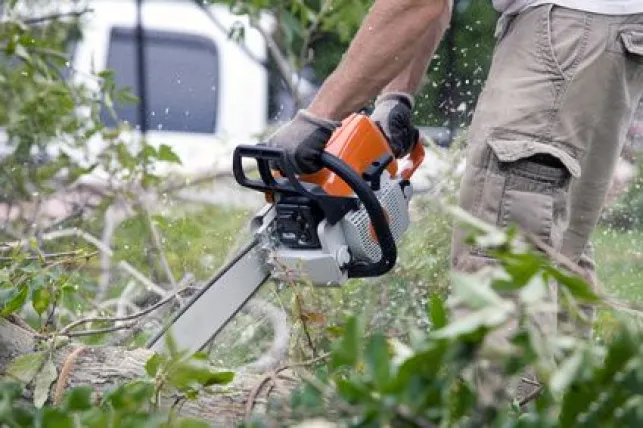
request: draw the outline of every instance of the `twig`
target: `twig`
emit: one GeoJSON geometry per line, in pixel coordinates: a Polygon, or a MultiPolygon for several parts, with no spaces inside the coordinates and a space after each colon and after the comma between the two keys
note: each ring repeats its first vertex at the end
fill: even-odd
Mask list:
{"type": "Polygon", "coordinates": [[[81,353],[88,348],[81,346],[77,348],[68,356],[63,364],[62,368],[55,385],[53,397],[53,404],[56,406],[60,404],[65,388],[66,384],[71,373],[74,362],[79,357],[81,353]]]}
{"type": "Polygon", "coordinates": [[[280,367],[275,370],[268,373],[262,377],[254,388],[250,392],[246,401],[246,411],[245,416],[247,420],[250,416],[258,395],[265,384],[271,379],[276,386],[276,377],[282,372],[286,370],[298,367],[307,367],[315,364],[329,357],[331,353],[326,353],[307,361],[299,362],[285,365],[280,367]]]}
{"type": "Polygon", "coordinates": [[[271,379],[275,384],[274,376],[277,374],[274,372],[269,372],[261,378],[257,384],[250,392],[246,401],[245,416],[246,421],[249,419],[257,399],[258,395],[265,384],[271,379]]]}
{"type": "Polygon", "coordinates": [[[422,428],[436,428],[436,426],[425,418],[419,416],[415,416],[408,407],[404,406],[397,406],[395,409],[396,414],[401,418],[415,426],[422,428]]]}
{"type": "MultiPolygon", "coordinates": [[[[528,242],[541,251],[548,257],[561,266],[572,273],[589,281],[588,274],[580,266],[547,244],[538,237],[530,233],[523,233],[528,242]]],[[[623,311],[643,318],[643,306],[630,302],[625,303],[618,301],[595,289],[594,292],[599,299],[612,309],[623,311]]]]}
{"type": "Polygon", "coordinates": [[[311,349],[313,353],[313,357],[315,357],[317,353],[304,316],[303,307],[302,301],[296,285],[290,274],[288,268],[275,259],[273,261],[283,272],[286,278],[288,283],[292,289],[295,296],[295,302],[297,314],[297,318],[301,321],[303,330],[307,340],[308,344],[311,349]]]}
{"type": "Polygon", "coordinates": [[[150,307],[133,314],[120,317],[90,317],[74,321],[62,329],[59,333],[59,335],[69,335],[68,332],[79,325],[96,322],[121,322],[133,320],[140,318],[152,312],[166,304],[175,297],[175,295],[187,289],[187,286],[176,290],[154,305],[150,307]]]}
{"type": "Polygon", "coordinates": [[[101,329],[87,330],[75,332],[70,332],[63,335],[70,338],[77,337],[90,336],[109,333],[134,328],[138,322],[131,322],[131,323],[114,326],[101,329]]]}
{"type": "Polygon", "coordinates": [[[317,30],[326,14],[332,9],[333,4],[333,0],[325,0],[321,7],[319,12],[304,33],[303,40],[299,56],[302,67],[308,64],[308,52],[313,35],[317,30]]]}
{"type": "Polygon", "coordinates": [[[8,315],[7,318],[10,322],[21,328],[25,330],[31,334],[37,337],[41,337],[43,336],[39,333],[21,318],[17,316],[13,315],[8,315]]]}
{"type": "MultiPolygon", "coordinates": [[[[42,235],[41,240],[54,240],[69,237],[75,237],[83,239],[96,247],[100,251],[112,257],[114,253],[110,248],[106,246],[99,240],[90,234],[78,228],[70,228],[48,233],[42,235]]],[[[126,261],[120,261],[118,265],[121,268],[138,280],[148,289],[161,296],[165,296],[167,291],[149,280],[126,261]]],[[[4,243],[5,248],[15,248],[25,244],[26,240],[13,241],[15,242],[4,243]]]]}
{"type": "MultiPolygon", "coordinates": [[[[113,236],[116,229],[123,221],[132,216],[132,212],[122,199],[119,198],[106,209],[104,215],[104,225],[101,240],[103,247],[111,249],[113,236]]],[[[100,301],[104,300],[111,278],[111,267],[113,252],[108,252],[102,251],[100,261],[101,271],[98,282],[98,289],[96,299],[100,301]]]]}
{"type": "MultiPolygon", "coordinates": [[[[26,257],[20,260],[33,261],[45,259],[54,259],[66,257],[82,256],[82,258],[90,258],[96,254],[95,252],[87,255],[83,254],[81,250],[73,251],[56,253],[46,254],[41,254],[38,256],[32,256],[26,257]]],[[[17,259],[14,257],[0,257],[0,261],[13,261],[17,259]]]]}
{"type": "Polygon", "coordinates": [[[520,379],[524,382],[533,386],[540,387],[542,386],[541,383],[538,382],[525,377],[523,377],[520,379]]]}
{"type": "Polygon", "coordinates": [[[38,17],[26,19],[20,19],[24,24],[28,25],[32,25],[63,18],[78,18],[95,10],[88,8],[80,11],[74,11],[62,13],[55,13],[38,17]]]}
{"type": "Polygon", "coordinates": [[[542,385],[541,386],[534,390],[525,397],[519,401],[519,407],[523,407],[527,404],[535,399],[540,395],[544,388],[542,385]]]}
{"type": "Polygon", "coordinates": [[[143,201],[139,201],[139,205],[145,216],[149,228],[153,243],[157,251],[159,259],[164,270],[166,276],[173,288],[177,288],[177,283],[166,257],[159,231],[155,224],[147,207],[143,201]]]}
{"type": "Polygon", "coordinates": [[[256,18],[252,17],[251,16],[250,21],[251,26],[257,30],[265,40],[267,48],[273,57],[280,74],[282,76],[295,100],[296,105],[301,105],[301,95],[298,87],[295,86],[292,75],[290,64],[279,48],[275,40],[259,23],[256,18]]]}
{"type": "Polygon", "coordinates": [[[43,230],[44,233],[48,232],[53,231],[58,228],[63,224],[69,221],[74,220],[82,216],[84,212],[84,208],[76,208],[72,213],[57,220],[47,226],[43,230]]]}
{"type": "MultiPolygon", "coordinates": [[[[159,193],[171,193],[195,186],[211,182],[218,179],[234,177],[231,171],[220,171],[219,172],[204,174],[191,178],[187,178],[182,180],[178,180],[173,183],[171,183],[161,190],[159,193]]],[[[249,173],[255,171],[257,166],[247,168],[246,172],[249,173]]]]}
{"type": "Polygon", "coordinates": [[[266,301],[257,298],[250,301],[246,306],[245,310],[256,316],[264,315],[268,318],[273,330],[273,338],[271,347],[261,356],[251,363],[243,367],[243,370],[248,370],[260,372],[265,372],[278,366],[285,357],[288,350],[291,334],[291,327],[285,311],[266,301]]]}

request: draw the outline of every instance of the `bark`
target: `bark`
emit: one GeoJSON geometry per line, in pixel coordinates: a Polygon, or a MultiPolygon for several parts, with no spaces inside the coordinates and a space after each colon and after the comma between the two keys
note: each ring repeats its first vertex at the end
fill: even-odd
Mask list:
{"type": "MultiPolygon", "coordinates": [[[[208,420],[214,427],[234,427],[245,420],[247,401],[252,401],[254,414],[261,414],[265,412],[268,400],[287,399],[290,393],[298,384],[292,372],[284,371],[276,383],[264,382],[267,376],[254,373],[237,373],[233,383],[209,394],[204,394],[195,402],[186,402],[181,409],[180,415],[208,420]]],[[[146,349],[128,349],[120,347],[88,347],[78,351],[81,345],[75,344],[56,350],[55,360],[59,375],[59,382],[68,370],[68,376],[63,385],[65,389],[81,385],[91,385],[98,395],[106,389],[124,382],[145,376],[144,364],[153,353],[146,349]],[[70,357],[74,353],[76,358],[70,357]]],[[[34,351],[37,340],[34,334],[27,329],[0,317],[0,373],[4,373],[8,363],[18,355],[34,351]]],[[[51,389],[50,399],[53,399],[56,391],[56,381],[51,389]]],[[[171,400],[167,399],[167,404],[171,405],[171,400]]]]}

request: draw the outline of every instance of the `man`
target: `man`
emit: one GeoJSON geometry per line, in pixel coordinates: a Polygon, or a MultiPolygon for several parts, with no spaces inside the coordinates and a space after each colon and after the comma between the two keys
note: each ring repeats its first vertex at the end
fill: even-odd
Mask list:
{"type": "MultiPolygon", "coordinates": [[[[534,234],[579,264],[593,278],[594,264],[590,242],[634,109],[643,92],[643,0],[492,0],[500,15],[496,35],[498,40],[487,82],[479,100],[468,135],[467,169],[461,184],[460,205],[478,218],[502,227],[514,223],[534,234]]],[[[379,93],[372,116],[380,124],[397,156],[405,155],[413,143],[416,132],[411,123],[413,97],[448,24],[452,7],[452,0],[376,0],[338,68],[324,83],[312,104],[276,133],[269,143],[285,148],[298,171],[308,173],[319,169],[318,157],[340,120],[360,108],[379,93]]],[[[456,270],[473,271],[492,262],[483,252],[465,245],[463,231],[455,229],[451,261],[456,270]]]]}

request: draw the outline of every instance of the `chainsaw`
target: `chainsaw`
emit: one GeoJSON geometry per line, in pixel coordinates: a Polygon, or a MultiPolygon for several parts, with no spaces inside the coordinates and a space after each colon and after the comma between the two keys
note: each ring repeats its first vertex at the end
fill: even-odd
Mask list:
{"type": "Polygon", "coordinates": [[[194,295],[170,319],[148,342],[148,348],[160,353],[164,352],[167,336],[171,334],[176,347],[189,353],[201,351],[222,329],[270,277],[280,281],[304,281],[318,287],[338,287],[353,278],[370,278],[385,275],[396,265],[397,245],[410,223],[409,206],[413,191],[410,179],[424,159],[424,147],[419,140],[404,159],[395,158],[383,133],[369,117],[361,113],[349,116],[333,134],[320,158],[323,168],[314,174],[296,175],[283,150],[265,145],[239,145],[233,153],[233,173],[238,185],[264,193],[267,204],[250,220],[251,241],[194,295]],[[255,175],[251,178],[244,167],[256,163],[255,175]]]}

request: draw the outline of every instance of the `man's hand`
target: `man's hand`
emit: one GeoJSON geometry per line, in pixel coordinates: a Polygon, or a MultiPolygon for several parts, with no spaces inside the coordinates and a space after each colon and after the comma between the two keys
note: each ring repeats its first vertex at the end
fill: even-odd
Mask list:
{"type": "Polygon", "coordinates": [[[413,97],[408,93],[386,93],[377,98],[375,104],[375,108],[370,117],[373,121],[377,123],[388,140],[394,155],[399,158],[409,153],[419,138],[419,130],[412,123],[412,112],[414,105],[413,97]]]}
{"type": "Polygon", "coordinates": [[[296,174],[308,174],[316,172],[322,168],[320,161],[320,157],[333,132],[342,123],[337,121],[333,121],[317,117],[304,110],[300,110],[292,120],[281,127],[268,139],[267,146],[283,148],[286,153],[288,159],[293,166],[296,174]]]}

